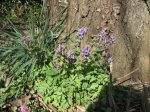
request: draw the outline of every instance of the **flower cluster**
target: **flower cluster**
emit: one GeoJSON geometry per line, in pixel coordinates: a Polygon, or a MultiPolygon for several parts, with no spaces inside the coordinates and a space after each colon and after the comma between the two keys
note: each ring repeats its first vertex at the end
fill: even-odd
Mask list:
{"type": "Polygon", "coordinates": [[[24,36],[21,38],[21,42],[26,45],[28,45],[28,44],[30,41],[30,37],[28,36],[24,36]]]}
{"type": "MultiPolygon", "coordinates": [[[[63,59],[68,59],[74,63],[75,61],[76,63],[77,57],[72,49],[69,49],[66,53],[65,49],[66,50],[64,45],[60,44],[62,45],[59,45],[57,51],[56,50],[57,53],[56,58],[58,56],[63,57],[61,56],[66,57],[63,59]]],[[[91,53],[91,50],[90,45],[86,45],[82,50],[80,50],[79,54],[81,54],[81,59],[86,60],[84,59],[88,59],[86,58],[89,57],[91,53]]],[[[55,63],[55,66],[59,71],[62,67],[62,63],[61,65],[59,60],[58,59],[55,63]]]]}
{"type": "Polygon", "coordinates": [[[110,35],[110,31],[109,30],[105,28],[106,29],[104,29],[100,32],[99,37],[100,41],[102,41],[105,46],[105,49],[104,47],[103,51],[105,54],[106,59],[108,63],[112,62],[112,57],[109,53],[108,51],[109,51],[108,47],[107,46],[114,44],[116,41],[116,39],[114,35],[110,35]]]}
{"type": "MultiPolygon", "coordinates": [[[[56,57],[59,56],[61,57],[62,56],[70,60],[76,60],[76,58],[75,54],[72,49],[71,49],[66,52],[65,46],[63,44],[59,44],[59,45],[56,51],[56,57]]],[[[55,67],[59,70],[63,67],[62,66],[59,62],[58,59],[55,63],[55,67]]]]}
{"type": "Polygon", "coordinates": [[[70,49],[67,53],[67,58],[69,59],[73,59],[74,60],[75,59],[75,55],[73,51],[70,49]]]}
{"type": "Polygon", "coordinates": [[[78,28],[77,36],[81,38],[79,39],[82,39],[86,36],[88,29],[87,27],[83,27],[79,29],[78,28]]]}
{"type": "Polygon", "coordinates": [[[59,63],[56,63],[55,65],[56,69],[60,70],[62,67],[59,63]]]}
{"type": "Polygon", "coordinates": [[[112,56],[107,56],[106,61],[109,63],[113,62],[112,61],[112,56]]]}
{"type": "Polygon", "coordinates": [[[90,56],[91,50],[90,45],[86,45],[83,49],[82,52],[82,58],[85,59],[90,56]]]}
{"type": "Polygon", "coordinates": [[[116,41],[116,39],[114,35],[109,35],[110,31],[109,30],[105,28],[106,29],[104,29],[100,32],[99,37],[100,41],[101,41],[106,45],[111,45],[115,43],[116,41]],[[107,35],[108,38],[106,38],[107,35]]]}
{"type": "Polygon", "coordinates": [[[58,48],[56,52],[57,54],[64,55],[65,53],[65,46],[63,44],[59,44],[58,48]]]}
{"type": "MultiPolygon", "coordinates": [[[[116,39],[114,35],[109,35],[112,33],[107,29],[106,28],[104,29],[100,32],[99,36],[100,42],[101,40],[103,44],[102,44],[101,48],[98,48],[104,53],[103,57],[104,56],[108,63],[112,62],[112,57],[109,53],[109,49],[108,46],[114,44],[116,41],[116,39]]],[[[72,63],[76,62],[78,58],[77,57],[72,49],[69,49],[67,52],[64,45],[63,44],[59,44],[57,51],[56,50],[57,56],[58,56],[62,57],[62,55],[64,59],[69,59],[67,60],[74,62],[72,63]]],[[[82,60],[85,61],[91,54],[91,46],[87,44],[86,44],[84,48],[82,49],[79,48],[78,50],[82,60]]],[[[80,39],[79,44],[80,44],[82,39],[86,36],[88,30],[87,27],[83,27],[79,29],[77,33],[77,35],[80,39]]],[[[58,70],[62,69],[62,64],[60,64],[60,60],[57,60],[55,64],[55,65],[58,70]]]]}
{"type": "Polygon", "coordinates": [[[111,45],[115,43],[116,41],[116,39],[112,34],[111,37],[108,39],[104,41],[105,45],[111,45]]]}
{"type": "Polygon", "coordinates": [[[27,105],[23,103],[20,105],[20,112],[29,112],[29,109],[27,105]]]}
{"type": "Polygon", "coordinates": [[[103,41],[105,40],[105,36],[108,34],[108,30],[106,28],[102,30],[99,35],[100,40],[103,41]]]}

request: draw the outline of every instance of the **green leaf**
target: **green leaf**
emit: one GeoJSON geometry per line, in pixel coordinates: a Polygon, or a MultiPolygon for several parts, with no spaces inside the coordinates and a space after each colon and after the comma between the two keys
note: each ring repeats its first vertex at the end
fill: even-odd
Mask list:
{"type": "Polygon", "coordinates": [[[11,70],[11,71],[15,73],[16,71],[26,59],[27,57],[25,54],[23,57],[14,64],[11,70]]]}
{"type": "Polygon", "coordinates": [[[49,96],[46,96],[44,99],[44,100],[46,103],[50,103],[51,99],[49,96]]]}
{"type": "Polygon", "coordinates": [[[8,48],[8,50],[6,50],[3,54],[2,52],[2,57],[7,57],[8,54],[9,56],[9,53],[15,53],[12,51],[17,50],[15,46],[14,48],[8,48]]]}
{"type": "Polygon", "coordinates": [[[84,82],[82,86],[82,87],[84,90],[87,89],[88,85],[88,83],[84,82]]]}
{"type": "Polygon", "coordinates": [[[92,83],[92,84],[90,88],[91,89],[96,89],[99,85],[96,83],[92,83]]]}
{"type": "Polygon", "coordinates": [[[94,98],[98,97],[99,93],[98,91],[93,94],[91,99],[96,99],[94,98]]]}
{"type": "Polygon", "coordinates": [[[82,66],[78,65],[80,66],[77,66],[76,70],[78,71],[82,70],[82,66]]]}
{"type": "Polygon", "coordinates": [[[64,75],[66,74],[66,70],[63,70],[61,74],[64,75]]]}
{"type": "Polygon", "coordinates": [[[24,54],[21,54],[17,56],[16,55],[11,57],[15,58],[12,60],[11,60],[10,64],[11,66],[15,64],[20,58],[24,56],[24,54]]]}
{"type": "Polygon", "coordinates": [[[93,78],[91,75],[90,83],[97,81],[97,78],[93,76],[93,78]]]}
{"type": "Polygon", "coordinates": [[[49,69],[51,70],[47,70],[46,73],[47,74],[50,76],[53,76],[51,77],[58,75],[58,71],[55,69],[49,69]]]}
{"type": "Polygon", "coordinates": [[[7,19],[13,29],[16,33],[17,34],[21,36],[25,35],[24,34],[21,30],[18,30],[16,26],[8,19],[7,19]]]}
{"type": "Polygon", "coordinates": [[[70,105],[66,102],[64,100],[61,104],[61,108],[65,109],[69,108],[70,105]]]}
{"type": "Polygon", "coordinates": [[[79,105],[81,105],[81,98],[79,93],[76,93],[75,97],[76,95],[76,103],[79,105]]]}
{"type": "Polygon", "coordinates": [[[32,59],[28,61],[21,65],[19,69],[16,71],[16,75],[18,75],[24,71],[26,66],[31,66],[32,62],[32,59]]]}
{"type": "Polygon", "coordinates": [[[35,40],[34,39],[34,32],[35,34],[34,30],[35,30],[34,24],[35,26],[34,21],[35,20],[32,14],[31,19],[31,25],[30,23],[31,27],[30,29],[31,31],[31,39],[34,43],[35,40]]]}
{"type": "Polygon", "coordinates": [[[40,14],[39,18],[39,22],[41,22],[42,21],[44,12],[46,12],[46,9],[44,4],[43,4],[40,14]]]}
{"type": "Polygon", "coordinates": [[[9,31],[4,30],[0,30],[0,31],[2,34],[6,34],[7,36],[7,38],[11,38],[16,39],[20,38],[20,34],[19,36],[17,33],[9,31]]]}
{"type": "Polygon", "coordinates": [[[26,72],[26,76],[29,77],[27,75],[31,73],[34,69],[37,61],[36,59],[33,59],[31,64],[28,68],[26,72]]]}

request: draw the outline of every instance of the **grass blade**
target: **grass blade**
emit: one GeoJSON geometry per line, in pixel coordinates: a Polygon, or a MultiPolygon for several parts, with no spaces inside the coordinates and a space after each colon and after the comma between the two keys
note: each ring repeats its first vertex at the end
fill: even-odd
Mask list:
{"type": "Polygon", "coordinates": [[[16,71],[16,75],[18,75],[24,72],[26,67],[29,66],[31,66],[32,62],[32,59],[28,61],[21,65],[20,68],[16,71]]]}
{"type": "Polygon", "coordinates": [[[10,24],[13,29],[18,35],[23,36],[24,34],[21,30],[17,30],[19,29],[8,19],[7,20],[10,24]]]}

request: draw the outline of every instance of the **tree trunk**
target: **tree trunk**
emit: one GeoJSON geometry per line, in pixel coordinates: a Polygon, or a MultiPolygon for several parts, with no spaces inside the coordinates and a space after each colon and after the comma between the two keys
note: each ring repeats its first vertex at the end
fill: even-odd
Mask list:
{"type": "MultiPolygon", "coordinates": [[[[101,29],[108,27],[115,35],[117,39],[117,41],[115,45],[111,48],[111,52],[113,57],[112,68],[112,73],[114,77],[118,78],[122,77],[136,69],[138,70],[132,74],[130,76],[132,80],[136,81],[149,82],[150,80],[150,25],[150,15],[148,11],[147,6],[144,1],[145,0],[70,0],[69,3],[67,23],[66,25],[65,34],[69,32],[71,33],[72,32],[83,26],[89,27],[88,31],[88,35],[85,39],[83,45],[91,38],[91,35],[95,35],[99,33],[101,29]]],[[[150,106],[149,105],[146,100],[143,100],[143,103],[147,105],[146,107],[150,106]]],[[[147,112],[149,112],[150,111],[147,107],[147,112]]],[[[148,99],[149,95],[145,98],[148,99]]],[[[145,93],[142,95],[147,94],[149,93],[145,93]]]]}
{"type": "MultiPolygon", "coordinates": [[[[103,29],[107,27],[108,28],[116,35],[117,41],[115,45],[111,48],[111,52],[113,57],[112,68],[112,73],[114,77],[118,78],[122,77],[136,69],[138,69],[137,71],[132,74],[132,78],[135,81],[149,82],[150,80],[150,14],[149,14],[145,0],[68,0],[67,22],[66,25],[64,32],[65,36],[69,33],[71,33],[75,31],[79,28],[83,26],[89,27],[88,28],[88,34],[86,38],[84,38],[84,43],[83,41],[82,45],[86,44],[91,37],[91,35],[97,35],[103,29]]],[[[51,15],[55,15],[52,17],[56,18],[54,5],[54,6],[51,7],[53,11],[51,15]]],[[[56,0],[52,0],[50,1],[54,1],[56,0]]],[[[150,0],[148,0],[149,4],[150,0]]],[[[75,33],[72,34],[75,35],[75,33]]]]}
{"type": "Polygon", "coordinates": [[[67,16],[68,16],[67,21],[65,32],[65,34],[69,32],[72,32],[83,26],[85,26],[89,28],[88,32],[89,34],[85,40],[85,43],[91,36],[92,35],[98,34],[103,28],[109,27],[117,37],[117,43],[112,47],[113,63],[112,74],[113,72],[114,77],[121,77],[132,71],[138,67],[138,71],[131,75],[136,77],[136,81],[139,78],[144,81],[150,81],[150,74],[149,76],[150,70],[149,48],[150,24],[150,16],[146,5],[144,1],[140,0],[122,0],[124,1],[118,0],[70,0],[68,5],[69,5],[67,16]]]}
{"type": "MultiPolygon", "coordinates": [[[[120,57],[128,57],[127,59],[129,63],[128,65],[129,71],[132,71],[137,68],[139,70],[132,74],[132,79],[134,79],[134,81],[139,81],[141,82],[144,84],[143,89],[143,98],[142,96],[143,102],[142,100],[143,107],[143,111],[146,112],[150,112],[150,105],[149,100],[150,94],[149,87],[146,85],[144,83],[149,82],[150,82],[150,24],[150,15],[147,8],[148,8],[145,2],[141,0],[125,0],[127,1],[122,1],[121,6],[121,13],[120,26],[118,30],[119,31],[122,33],[121,38],[122,38],[126,48],[127,48],[127,54],[123,56],[123,55],[120,57]]],[[[113,74],[117,75],[121,73],[117,73],[120,68],[121,65],[122,67],[122,59],[120,59],[120,64],[115,61],[113,63],[113,74]]],[[[115,48],[114,49],[114,58],[119,58],[119,54],[117,51],[121,51],[122,47],[120,50],[117,50],[118,47],[117,47],[115,48]],[[116,52],[115,51],[116,48],[116,52]],[[117,53],[117,57],[116,55],[117,53]]],[[[118,43],[116,46],[119,45],[118,43]]],[[[128,66],[123,66],[126,67],[128,66]]]]}
{"type": "Polygon", "coordinates": [[[115,34],[117,38],[117,42],[115,46],[113,46],[113,52],[112,52],[114,59],[113,64],[113,68],[112,72],[115,77],[120,77],[124,75],[122,74],[126,74],[131,71],[130,64],[131,57],[128,52],[129,52],[127,47],[124,41],[124,38],[122,37],[125,37],[124,32],[124,28],[123,30],[121,19],[123,19],[124,14],[121,13],[120,10],[123,11],[127,10],[122,8],[121,3],[115,0],[72,0],[70,1],[69,2],[68,15],[66,27],[65,31],[65,34],[69,32],[72,32],[83,26],[89,27],[88,28],[88,34],[89,34],[85,39],[84,43],[81,45],[84,45],[87,41],[87,40],[91,38],[91,35],[97,35],[103,29],[107,27],[115,34]]]}
{"type": "Polygon", "coordinates": [[[150,81],[150,49],[149,45],[150,33],[150,15],[147,9],[147,7],[144,1],[140,0],[125,0],[121,2],[121,13],[120,18],[118,22],[119,25],[117,25],[118,29],[115,31],[118,32],[120,34],[118,38],[121,38],[117,40],[123,41],[121,42],[125,44],[126,50],[122,49],[123,46],[120,45],[120,47],[119,46],[120,42],[116,44],[113,51],[115,60],[114,59],[113,66],[113,74],[114,74],[118,76],[121,74],[126,74],[124,73],[130,72],[137,68],[138,68],[138,71],[133,74],[132,76],[136,78],[133,79],[139,79],[145,82],[148,81],[150,81]],[[122,57],[125,57],[127,62],[128,62],[126,66],[126,64],[124,64],[122,57]],[[122,55],[124,51],[125,53],[126,54],[122,55]],[[124,68],[128,68],[127,70],[124,68]],[[121,71],[121,72],[119,71],[120,69],[121,71]],[[120,49],[118,50],[119,47],[120,49]]]}
{"type": "Polygon", "coordinates": [[[55,24],[58,20],[59,18],[58,19],[59,15],[59,0],[44,0],[44,6],[47,7],[46,10],[46,17],[50,18],[49,19],[49,24],[50,26],[55,24]]]}

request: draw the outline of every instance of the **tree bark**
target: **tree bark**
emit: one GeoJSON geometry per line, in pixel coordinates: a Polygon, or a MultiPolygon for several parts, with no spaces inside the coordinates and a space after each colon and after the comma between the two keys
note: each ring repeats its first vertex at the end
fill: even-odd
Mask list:
{"type": "MultiPolygon", "coordinates": [[[[111,52],[113,57],[112,68],[112,73],[114,77],[119,78],[124,76],[129,73],[130,73],[136,69],[138,69],[137,71],[131,74],[132,79],[135,81],[150,82],[150,16],[146,3],[142,0],[68,0],[67,21],[65,29],[63,35],[66,35],[65,36],[69,33],[74,33],[71,35],[75,35],[75,31],[79,28],[83,26],[89,27],[88,28],[88,34],[86,38],[84,38],[84,42],[83,42],[81,47],[85,44],[91,39],[91,35],[97,35],[103,29],[107,27],[108,28],[114,33],[117,39],[117,41],[115,45],[111,47],[111,52]]],[[[51,15],[55,15],[53,16],[54,20],[56,17],[55,13],[53,13],[57,11],[53,7],[56,5],[54,5],[51,7],[53,11],[51,15]]],[[[55,0],[51,0],[55,2],[53,3],[56,4],[55,0]]],[[[148,3],[150,3],[150,0],[148,0],[148,3]]]]}
{"type": "Polygon", "coordinates": [[[44,0],[44,5],[46,8],[46,18],[47,16],[49,20],[49,24],[50,26],[55,24],[59,19],[58,16],[59,18],[59,0],[44,0]]]}
{"type": "MultiPolygon", "coordinates": [[[[89,39],[90,41],[91,35],[97,35],[103,29],[107,27],[115,34],[117,38],[117,42],[115,46],[113,46],[112,51],[114,52],[112,52],[114,59],[113,64],[113,68],[112,72],[115,77],[120,77],[124,75],[122,74],[126,74],[130,72],[130,64],[131,56],[127,53],[129,52],[127,47],[125,43],[124,42],[124,29],[123,29],[121,20],[124,13],[122,15],[120,11],[122,9],[121,5],[123,5],[121,3],[115,0],[71,0],[68,5],[68,15],[66,27],[65,32],[66,35],[68,32],[72,32],[83,26],[84,26],[88,27],[88,34],[86,38],[84,38],[84,41],[82,45],[86,44],[86,43],[89,39]]],[[[127,9],[123,9],[123,11],[127,9]]]]}
{"type": "Polygon", "coordinates": [[[117,37],[122,39],[118,39],[124,43],[126,50],[123,51],[122,46],[121,48],[120,42],[116,44],[116,45],[113,52],[114,54],[115,61],[113,63],[113,74],[117,75],[118,76],[120,74],[124,74],[127,72],[132,71],[137,68],[140,69],[132,75],[134,76],[136,80],[139,79],[145,82],[148,81],[150,81],[150,49],[149,45],[150,33],[150,15],[147,9],[147,7],[144,1],[140,0],[125,0],[121,2],[121,13],[120,18],[118,22],[119,25],[117,25],[118,29],[115,31],[118,32],[119,30],[119,34],[122,34],[117,37]],[[127,62],[129,63],[125,64],[124,65],[122,57],[125,57],[127,62]],[[124,51],[125,53],[126,54],[122,55],[124,51]],[[128,68],[126,71],[125,68],[128,68]],[[121,70],[121,72],[118,71],[121,70]],[[119,47],[120,49],[118,50],[119,47]]]}
{"type": "Polygon", "coordinates": [[[149,76],[150,70],[149,48],[150,24],[150,16],[146,5],[144,1],[140,0],[106,0],[70,0],[68,5],[67,22],[66,26],[65,33],[72,32],[83,26],[89,27],[88,31],[88,35],[85,39],[84,45],[90,38],[92,34],[93,35],[97,34],[104,28],[109,27],[114,34],[116,35],[117,39],[117,43],[113,46],[111,51],[113,56],[112,69],[113,76],[118,78],[123,76],[129,73],[138,68],[139,70],[131,75],[137,78],[134,79],[139,79],[145,81],[150,81],[150,74],[149,76]]]}
{"type": "MultiPolygon", "coordinates": [[[[69,3],[67,23],[66,25],[65,34],[69,32],[72,32],[83,26],[85,26],[89,28],[88,30],[88,34],[84,41],[83,45],[87,43],[90,39],[92,34],[93,35],[98,34],[102,29],[108,27],[115,35],[117,39],[117,41],[115,45],[111,48],[111,52],[113,57],[112,67],[112,71],[113,77],[120,78],[133,71],[136,70],[136,72],[133,72],[130,77],[131,77],[132,81],[142,81],[143,83],[148,82],[150,82],[150,15],[144,0],[70,0],[69,3]]],[[[143,100],[143,104],[144,104],[148,105],[146,107],[150,106],[149,105],[146,100],[143,100]]],[[[142,95],[150,93],[150,91],[148,91],[142,95]]],[[[149,108],[147,108],[147,112],[149,112],[150,110],[149,108]]],[[[145,98],[147,99],[150,97],[148,96],[145,98]]]]}
{"type": "Polygon", "coordinates": [[[71,33],[78,30],[79,28],[84,27],[82,26],[88,27],[88,34],[86,38],[84,38],[84,42],[81,45],[81,47],[85,45],[86,44],[88,40],[90,40],[93,35],[95,35],[99,34],[100,30],[104,28],[109,26],[110,24],[112,25],[113,23],[109,23],[110,17],[111,19],[110,15],[114,12],[112,11],[113,3],[113,2],[109,0],[71,0],[69,1],[68,2],[68,7],[67,20],[66,27],[64,31],[64,34],[71,33]]]}

